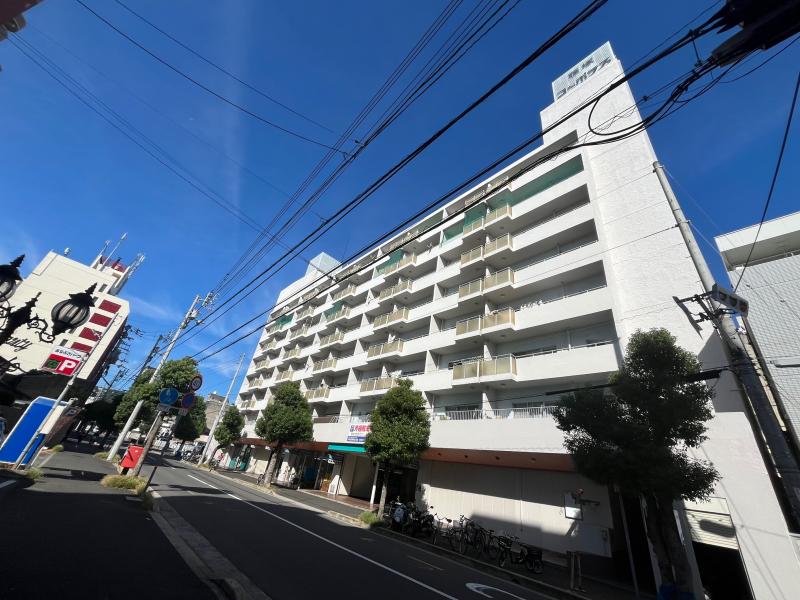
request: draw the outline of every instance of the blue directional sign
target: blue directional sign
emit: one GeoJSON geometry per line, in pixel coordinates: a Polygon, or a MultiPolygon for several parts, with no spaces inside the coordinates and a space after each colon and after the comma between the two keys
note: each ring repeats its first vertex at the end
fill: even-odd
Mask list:
{"type": "Polygon", "coordinates": [[[182,397],[181,404],[182,408],[189,409],[193,404],[195,400],[195,395],[192,393],[187,393],[182,397]]]}
{"type": "Polygon", "coordinates": [[[177,400],[179,396],[178,390],[174,388],[165,388],[160,391],[159,396],[159,402],[162,404],[174,404],[177,400]]]}

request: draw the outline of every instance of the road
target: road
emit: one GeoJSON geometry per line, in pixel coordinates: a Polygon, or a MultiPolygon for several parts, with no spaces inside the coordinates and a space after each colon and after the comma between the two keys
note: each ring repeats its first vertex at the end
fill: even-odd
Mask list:
{"type": "Polygon", "coordinates": [[[532,600],[553,600],[550,596],[532,591],[419,548],[338,521],[328,516],[283,499],[265,495],[220,475],[195,470],[167,460],[158,470],[154,478],[154,489],[192,526],[272,600],[288,600],[330,598],[404,600],[479,599],[484,598],[532,600]]]}

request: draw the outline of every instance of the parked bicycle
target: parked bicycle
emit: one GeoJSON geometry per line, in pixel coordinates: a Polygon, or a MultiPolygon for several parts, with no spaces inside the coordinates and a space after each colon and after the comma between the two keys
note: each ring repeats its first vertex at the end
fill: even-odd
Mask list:
{"type": "Polygon", "coordinates": [[[543,572],[543,568],[542,553],[541,549],[520,542],[518,537],[501,535],[497,537],[499,546],[498,563],[499,567],[504,567],[507,563],[514,564],[524,564],[528,570],[538,574],[543,572]],[[514,544],[520,547],[519,552],[513,549],[514,544]]]}
{"type": "Polygon", "coordinates": [[[485,528],[471,520],[467,520],[461,540],[461,544],[459,550],[462,554],[466,554],[470,550],[478,557],[485,553],[489,558],[493,560],[497,558],[499,551],[499,541],[493,530],[485,528]]]}

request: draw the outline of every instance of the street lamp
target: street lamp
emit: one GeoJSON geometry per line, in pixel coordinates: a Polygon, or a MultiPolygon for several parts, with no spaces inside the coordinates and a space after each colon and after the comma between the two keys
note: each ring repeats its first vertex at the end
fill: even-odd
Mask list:
{"type": "Polygon", "coordinates": [[[18,283],[22,280],[19,270],[19,267],[24,259],[24,254],[14,260],[9,264],[0,265],[0,302],[4,302],[13,295],[18,283]]]}
{"type": "MultiPolygon", "coordinates": [[[[48,326],[47,322],[33,313],[33,309],[37,302],[41,292],[29,300],[21,307],[14,309],[0,305],[0,318],[5,320],[0,335],[0,345],[6,343],[13,335],[18,328],[24,325],[29,329],[36,332],[41,342],[52,343],[57,336],[69,330],[73,330],[88,320],[90,309],[95,305],[92,296],[97,284],[92,284],[86,291],[70,294],[68,299],[57,303],[51,311],[52,333],[47,332],[48,326]]],[[[22,280],[19,270],[24,254],[8,264],[0,266],[0,302],[6,302],[15,292],[18,282],[22,280]]]]}

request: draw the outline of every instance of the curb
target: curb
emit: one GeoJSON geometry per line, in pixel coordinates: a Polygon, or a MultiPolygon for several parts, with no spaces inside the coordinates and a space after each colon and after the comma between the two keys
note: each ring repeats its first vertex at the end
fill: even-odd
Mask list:
{"type": "Polygon", "coordinates": [[[544,592],[561,600],[591,600],[591,597],[532,578],[517,572],[511,571],[481,560],[460,554],[454,551],[434,545],[424,541],[391,531],[381,527],[369,528],[374,533],[411,545],[417,546],[435,554],[443,556],[455,561],[492,574],[500,578],[509,580],[539,592],[544,592]]]}

